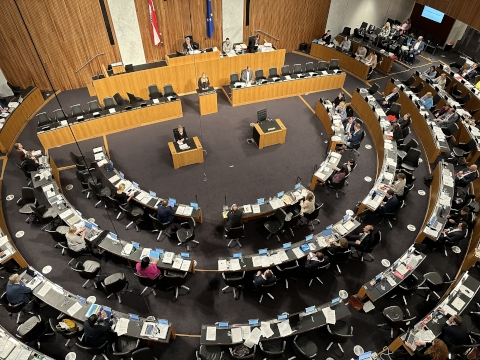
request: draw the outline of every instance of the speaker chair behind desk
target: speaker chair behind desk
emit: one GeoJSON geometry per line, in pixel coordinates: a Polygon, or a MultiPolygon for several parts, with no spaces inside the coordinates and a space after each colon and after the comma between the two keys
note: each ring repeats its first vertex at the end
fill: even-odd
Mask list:
{"type": "Polygon", "coordinates": [[[314,211],[309,214],[305,213],[303,215],[307,221],[308,222],[302,222],[302,226],[303,224],[307,224],[307,226],[310,226],[311,224],[312,228],[311,231],[313,232],[315,230],[314,225],[314,223],[320,224],[320,220],[317,219],[318,215],[319,215],[319,211],[323,205],[323,203],[321,204],[315,203],[315,206],[314,211]]]}
{"type": "Polygon", "coordinates": [[[391,328],[390,335],[393,340],[394,330],[399,329],[403,332],[406,332],[411,325],[414,325],[413,321],[416,317],[412,317],[406,318],[402,310],[399,306],[391,306],[383,309],[383,314],[387,322],[376,326],[381,327],[387,325],[391,328]]]}
{"type": "Polygon", "coordinates": [[[409,171],[414,171],[418,166],[421,153],[419,149],[415,148],[411,148],[402,160],[400,167],[409,171]]]}
{"type": "Polygon", "coordinates": [[[297,75],[302,74],[303,74],[302,68],[301,64],[294,64],[293,67],[293,74],[297,75]]]}
{"type": "Polygon", "coordinates": [[[319,72],[326,71],[327,71],[327,65],[326,61],[318,61],[317,71],[319,72]]]}
{"type": "Polygon", "coordinates": [[[140,294],[138,295],[142,296],[145,291],[149,289],[151,289],[154,296],[155,298],[157,295],[154,288],[155,288],[160,281],[164,278],[164,276],[160,274],[158,274],[152,279],[146,276],[142,276],[136,272],[133,274],[137,277],[139,284],[143,287],[144,287],[140,294]]]}
{"type": "Polygon", "coordinates": [[[314,69],[314,65],[313,62],[307,62],[305,65],[305,73],[311,73],[315,71],[314,69]]]}
{"type": "Polygon", "coordinates": [[[170,84],[166,84],[168,85],[164,85],[164,96],[167,97],[176,97],[178,96],[177,93],[175,93],[172,85],[170,84]]]}
{"type": "Polygon", "coordinates": [[[191,216],[187,222],[185,222],[181,223],[181,228],[176,231],[176,235],[179,241],[178,245],[180,245],[185,244],[186,246],[187,251],[191,251],[189,247],[188,242],[192,242],[198,244],[199,244],[199,242],[195,240],[195,228],[196,224],[194,219],[191,216]]]}
{"type": "MultiPolygon", "coordinates": [[[[39,206],[30,208],[33,210],[34,220],[35,223],[45,224],[49,223],[55,219],[58,215],[57,211],[52,208],[54,207],[52,207],[47,208],[44,204],[39,206]]],[[[40,230],[44,230],[45,227],[44,227],[40,230]]]]}
{"type": "Polygon", "coordinates": [[[137,350],[140,345],[140,339],[136,339],[125,336],[118,336],[112,344],[112,355],[118,357],[122,360],[122,359],[127,360],[131,358],[133,351],[137,350]]]}
{"type": "Polygon", "coordinates": [[[46,112],[43,112],[36,115],[37,123],[37,127],[44,129],[48,129],[53,123],[53,121],[48,117],[46,112]]]}
{"type": "Polygon", "coordinates": [[[278,77],[277,68],[275,67],[271,67],[273,68],[269,68],[269,74],[268,78],[270,79],[272,78],[276,78],[278,77]]]}
{"type": "MultiPolygon", "coordinates": [[[[20,303],[15,305],[11,305],[8,301],[6,296],[6,292],[5,292],[1,295],[0,300],[0,306],[4,307],[8,313],[11,318],[12,314],[17,314],[16,323],[19,324],[21,314],[27,312],[23,309],[27,304],[23,302],[20,303]]],[[[33,315],[33,313],[29,312],[29,313],[33,315]]]]}
{"type": "Polygon", "coordinates": [[[105,110],[113,109],[117,106],[113,97],[107,97],[103,99],[104,107],[105,110]]]}
{"type": "Polygon", "coordinates": [[[339,60],[337,59],[331,59],[329,65],[329,71],[336,70],[340,69],[339,68],[339,60]]]}
{"type": "Polygon", "coordinates": [[[341,275],[341,270],[339,266],[340,264],[344,264],[348,263],[348,261],[351,255],[351,250],[347,250],[349,251],[341,252],[329,256],[330,262],[334,265],[336,266],[339,275],[341,275]]]}
{"type": "MultiPolygon", "coordinates": [[[[458,145],[453,147],[450,154],[452,156],[449,159],[455,160],[455,164],[457,167],[459,163],[461,159],[466,159],[467,156],[473,151],[477,148],[476,142],[475,139],[472,139],[466,143],[458,143],[458,145]]],[[[466,163],[466,161],[462,161],[462,163],[466,163]]]]}
{"type": "Polygon", "coordinates": [[[117,92],[113,97],[117,105],[120,106],[128,105],[128,101],[125,99],[117,92]]]}
{"type": "Polygon", "coordinates": [[[296,358],[301,359],[315,359],[317,354],[318,349],[314,342],[309,339],[306,335],[302,334],[295,336],[293,340],[293,348],[296,355],[296,358]]]}
{"type": "Polygon", "coordinates": [[[94,167],[92,167],[92,160],[83,156],[78,156],[72,152],[70,152],[69,156],[72,161],[76,166],[77,170],[81,171],[89,169],[94,171],[94,167]]]}
{"type": "Polygon", "coordinates": [[[424,290],[427,295],[426,300],[424,300],[428,302],[432,294],[436,296],[438,301],[442,297],[438,293],[446,290],[454,281],[450,279],[447,273],[443,277],[437,272],[430,272],[423,275],[424,281],[426,286],[422,287],[418,287],[418,290],[424,290]]]}
{"type": "Polygon", "coordinates": [[[454,96],[456,100],[460,105],[464,105],[471,99],[471,95],[470,93],[466,93],[464,96],[460,97],[459,98],[454,96]]]}
{"type": "Polygon", "coordinates": [[[87,198],[90,198],[90,190],[87,184],[91,181],[98,181],[95,175],[89,175],[91,174],[87,171],[80,171],[77,169],[75,173],[76,174],[76,178],[80,181],[81,184],[83,189],[82,192],[87,192],[87,198]]]}
{"type": "Polygon", "coordinates": [[[119,303],[121,303],[121,299],[120,295],[127,291],[132,293],[132,290],[128,290],[129,283],[126,278],[124,273],[116,273],[106,277],[101,283],[102,287],[108,294],[107,299],[114,295],[118,298],[119,303]]]}
{"type": "Polygon", "coordinates": [[[375,83],[368,89],[368,93],[371,95],[375,95],[377,92],[379,88],[379,85],[376,83],[375,83]]]}
{"type": "Polygon", "coordinates": [[[80,277],[87,281],[81,286],[86,289],[87,284],[92,280],[94,286],[97,290],[97,285],[94,279],[99,276],[101,268],[100,263],[91,260],[87,260],[82,263],[77,263],[75,267],[71,267],[72,270],[78,273],[80,277]]]}
{"type": "Polygon", "coordinates": [[[19,213],[24,215],[28,215],[28,217],[25,221],[28,223],[30,222],[30,218],[33,213],[32,209],[36,207],[38,204],[37,200],[35,196],[34,189],[29,187],[23,187],[22,189],[22,193],[21,198],[17,201],[17,205],[21,207],[19,210],[19,213]]]}
{"type": "Polygon", "coordinates": [[[230,247],[230,244],[234,241],[236,241],[240,248],[242,248],[242,246],[239,240],[244,234],[244,225],[242,224],[241,226],[233,228],[228,229],[224,229],[226,230],[226,238],[230,240],[226,247],[230,247]]]}
{"type": "Polygon", "coordinates": [[[97,182],[89,181],[88,186],[97,202],[94,207],[97,208],[98,205],[103,202],[106,209],[108,209],[107,202],[107,197],[112,195],[111,194],[111,189],[107,186],[102,186],[101,182],[97,182]]]}
{"type": "Polygon", "coordinates": [[[56,122],[59,122],[63,120],[67,120],[68,118],[68,117],[64,112],[62,109],[57,109],[53,111],[54,117],[56,122]]]}
{"type": "Polygon", "coordinates": [[[104,359],[104,360],[108,360],[108,358],[105,353],[108,351],[108,342],[106,341],[105,343],[100,346],[96,347],[90,347],[82,343],[76,342],[75,344],[77,347],[82,349],[86,351],[86,352],[91,355],[95,355],[93,359],[95,359],[97,355],[102,355],[104,359]]]}
{"type": "Polygon", "coordinates": [[[233,86],[234,86],[234,84],[240,81],[238,73],[234,73],[230,74],[230,85],[233,86]]]}
{"type": "MultiPolygon", "coordinates": [[[[157,219],[155,215],[153,214],[149,214],[149,216],[152,220],[154,230],[151,231],[153,232],[151,233],[158,232],[158,235],[156,239],[159,242],[164,230],[165,231],[170,226],[171,222],[163,223],[157,219]]],[[[169,235],[165,233],[165,235],[167,235],[168,236],[169,235]]]]}
{"type": "Polygon", "coordinates": [[[343,354],[345,352],[340,344],[345,343],[353,336],[353,326],[350,326],[346,321],[341,320],[332,325],[327,323],[327,330],[328,332],[327,337],[330,342],[326,349],[328,351],[333,344],[336,343],[340,349],[343,354]]]}
{"type": "Polygon", "coordinates": [[[76,104],[71,106],[71,110],[72,118],[83,116],[85,113],[80,104],[76,104]]]}
{"type": "Polygon", "coordinates": [[[436,108],[437,104],[439,103],[442,98],[441,97],[437,92],[433,97],[433,100],[432,98],[433,103],[432,110],[436,108]]]}
{"type": "Polygon", "coordinates": [[[257,69],[255,72],[255,79],[258,80],[263,80],[267,78],[264,76],[263,69],[257,69]]]}
{"type": "Polygon", "coordinates": [[[264,225],[265,229],[270,233],[267,237],[267,241],[274,234],[277,238],[278,242],[282,242],[281,241],[278,235],[278,234],[283,227],[285,221],[286,215],[285,211],[281,208],[278,208],[273,215],[269,216],[265,222],[264,225]]]}
{"type": "Polygon", "coordinates": [[[459,57],[456,61],[450,64],[449,65],[452,71],[456,73],[460,71],[465,64],[467,60],[468,59],[461,57],[459,57]]]}
{"type": "Polygon", "coordinates": [[[142,208],[135,206],[131,206],[127,207],[122,205],[120,205],[121,210],[124,212],[129,223],[125,228],[127,231],[130,226],[130,225],[134,224],[135,228],[138,233],[139,230],[138,225],[142,220],[143,214],[144,216],[144,211],[142,208]]]}
{"type": "Polygon", "coordinates": [[[17,327],[15,336],[21,341],[26,344],[35,341],[37,344],[37,348],[40,349],[40,343],[39,338],[43,336],[50,335],[54,335],[53,331],[52,333],[47,333],[47,326],[39,315],[33,316],[26,321],[24,323],[17,327]]]}
{"type": "Polygon", "coordinates": [[[412,86],[415,81],[415,77],[413,75],[405,81],[401,81],[403,84],[404,85],[408,87],[412,86]]]}
{"type": "Polygon", "coordinates": [[[70,317],[66,316],[67,317],[62,317],[62,319],[53,318],[49,318],[49,324],[51,328],[54,332],[59,334],[62,336],[67,340],[64,347],[68,347],[70,340],[74,338],[79,337],[83,334],[84,330],[83,323],[80,322],[75,320],[70,317]],[[60,330],[57,329],[57,326],[63,319],[67,319],[72,321],[76,324],[77,328],[76,330],[69,332],[64,331],[60,330]]]}
{"type": "Polygon", "coordinates": [[[272,359],[282,359],[284,355],[286,343],[286,341],[282,339],[273,339],[275,340],[260,341],[259,344],[260,350],[265,359],[269,360],[272,359]]]}
{"type": "Polygon", "coordinates": [[[416,94],[419,94],[420,92],[424,87],[424,83],[422,82],[421,82],[414,87],[412,86],[409,87],[412,92],[416,94]]]}
{"type": "Polygon", "coordinates": [[[156,84],[152,84],[148,86],[148,88],[149,96],[150,100],[157,99],[161,98],[163,96],[161,92],[158,89],[158,88],[156,84]]]}
{"type": "MultiPolygon", "coordinates": [[[[457,89],[458,85],[457,83],[454,83],[450,89],[450,95],[456,99],[461,96],[461,91],[457,89]]],[[[448,80],[448,77],[447,78],[448,80]]]]}
{"type": "Polygon", "coordinates": [[[237,297],[237,289],[240,293],[240,288],[242,288],[244,280],[245,275],[245,271],[241,272],[240,271],[236,272],[224,272],[222,273],[222,277],[224,280],[226,286],[222,289],[222,293],[226,293],[225,292],[227,288],[232,287],[233,291],[234,299],[238,301],[239,295],[239,293],[237,297]]]}

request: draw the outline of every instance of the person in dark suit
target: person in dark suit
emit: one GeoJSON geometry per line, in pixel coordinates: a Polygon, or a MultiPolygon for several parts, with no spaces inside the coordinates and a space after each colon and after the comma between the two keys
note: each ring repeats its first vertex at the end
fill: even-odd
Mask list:
{"type": "Polygon", "coordinates": [[[179,144],[183,144],[188,138],[188,136],[185,129],[180,125],[178,125],[177,130],[178,131],[174,132],[174,137],[175,141],[179,144]]]}
{"type": "MultiPolygon", "coordinates": [[[[447,346],[447,347],[451,348],[453,346],[466,344],[468,337],[468,332],[467,328],[460,315],[452,315],[442,327],[442,336],[443,340],[447,346]]],[[[442,307],[440,311],[443,311],[442,307]]]]}
{"type": "Polygon", "coordinates": [[[109,340],[109,331],[112,324],[110,320],[107,318],[107,314],[102,310],[101,315],[103,321],[97,323],[99,318],[97,314],[92,314],[88,319],[84,321],[84,335],[83,342],[86,346],[93,347],[98,347],[102,345],[109,340]]]}
{"type": "Polygon", "coordinates": [[[460,210],[460,212],[447,215],[446,217],[448,220],[447,226],[448,225],[452,226],[450,227],[457,226],[461,222],[466,222],[468,226],[468,224],[470,220],[470,209],[469,207],[465,207],[460,210]]]}
{"type": "Polygon", "coordinates": [[[423,36],[419,36],[418,39],[410,43],[410,45],[407,57],[406,62],[411,64],[412,66],[414,62],[416,55],[418,55],[423,51],[425,46],[425,42],[423,40],[423,36]]]}
{"type": "Polygon", "coordinates": [[[411,115],[408,113],[401,118],[397,121],[397,122],[402,130],[408,127],[411,123],[411,115]]]}
{"type": "Polygon", "coordinates": [[[464,187],[474,180],[479,177],[479,174],[477,169],[477,165],[472,165],[468,168],[466,168],[456,174],[455,175],[455,186],[458,187],[464,187]]]}
{"type": "Polygon", "coordinates": [[[354,125],[354,131],[346,136],[348,137],[346,145],[349,146],[353,146],[359,144],[362,140],[364,135],[363,134],[363,130],[361,130],[361,125],[358,123],[354,125]]]}
{"type": "Polygon", "coordinates": [[[389,95],[385,96],[381,102],[381,106],[385,108],[390,108],[393,103],[399,98],[399,89],[398,87],[394,87],[389,95]]]}
{"type": "Polygon", "coordinates": [[[161,223],[173,222],[174,218],[173,214],[175,213],[174,209],[168,204],[168,200],[164,199],[158,207],[157,212],[157,218],[161,223]]]}
{"type": "Polygon", "coordinates": [[[38,160],[29,152],[27,151],[25,155],[25,159],[22,165],[25,170],[29,172],[32,172],[37,170],[39,166],[38,160]]]}
{"type": "Polygon", "coordinates": [[[338,253],[342,253],[348,250],[349,246],[348,240],[346,238],[342,238],[337,242],[339,243],[330,243],[329,239],[327,237],[326,240],[328,247],[327,254],[330,255],[334,255],[338,253]]]}
{"type": "Polygon", "coordinates": [[[383,214],[388,213],[393,213],[397,210],[398,204],[398,199],[392,189],[388,189],[386,195],[386,201],[381,202],[381,204],[375,211],[375,213],[383,214]]]}
{"type": "Polygon", "coordinates": [[[454,108],[452,107],[447,110],[444,114],[435,119],[434,120],[440,128],[447,128],[458,120],[459,116],[456,112],[454,108]]]}
{"type": "Polygon", "coordinates": [[[345,96],[346,95],[342,92],[340,92],[336,98],[335,98],[333,102],[335,107],[337,107],[341,102],[345,102],[346,101],[345,96]]]}
{"type": "Polygon", "coordinates": [[[326,30],[328,31],[322,36],[321,40],[325,42],[326,45],[330,44],[331,40],[331,32],[330,30],[326,30]]]}
{"type": "Polygon", "coordinates": [[[365,249],[369,249],[373,247],[373,240],[374,242],[373,235],[374,227],[371,225],[364,225],[363,232],[356,235],[347,235],[346,238],[348,242],[349,247],[352,247],[360,251],[364,251],[365,249]]]}
{"type": "Polygon", "coordinates": [[[247,52],[252,53],[256,52],[258,48],[258,45],[260,37],[257,33],[257,35],[253,35],[249,37],[248,42],[247,48],[247,52]]]}
{"type": "Polygon", "coordinates": [[[233,204],[230,210],[228,211],[227,215],[227,219],[228,219],[225,225],[225,230],[227,231],[231,229],[229,228],[234,228],[242,226],[242,222],[243,212],[239,210],[236,204],[233,204]]]}
{"type": "Polygon", "coordinates": [[[325,255],[321,252],[319,251],[314,254],[310,252],[307,256],[307,258],[305,264],[305,268],[313,269],[327,265],[329,262],[329,257],[325,255]]]}
{"type": "Polygon", "coordinates": [[[468,80],[473,80],[477,74],[477,70],[476,70],[478,65],[475,63],[472,64],[472,65],[467,68],[464,69],[461,74],[462,77],[468,80]]]}
{"type": "Polygon", "coordinates": [[[460,222],[456,228],[452,229],[444,229],[442,233],[439,237],[437,241],[440,243],[444,243],[446,241],[452,242],[456,242],[461,240],[465,237],[466,233],[468,227],[466,222],[460,222]]]}
{"type": "Polygon", "coordinates": [[[208,89],[208,88],[210,85],[209,79],[206,75],[204,71],[198,81],[198,88],[203,90],[208,89]]]}
{"type": "Polygon", "coordinates": [[[32,290],[24,284],[21,280],[20,276],[17,274],[12,274],[9,278],[6,289],[6,296],[9,303],[13,305],[16,305],[22,302],[26,304],[30,303],[32,300],[31,294],[32,290]]]}
{"type": "Polygon", "coordinates": [[[272,271],[270,269],[266,269],[262,275],[262,271],[257,271],[253,281],[256,288],[257,287],[263,285],[267,285],[272,284],[276,282],[276,278],[272,271]]]}
{"type": "Polygon", "coordinates": [[[191,36],[187,36],[185,37],[185,41],[183,44],[184,51],[187,52],[200,49],[199,48],[199,44],[193,41],[193,38],[189,37],[191,36]]]}

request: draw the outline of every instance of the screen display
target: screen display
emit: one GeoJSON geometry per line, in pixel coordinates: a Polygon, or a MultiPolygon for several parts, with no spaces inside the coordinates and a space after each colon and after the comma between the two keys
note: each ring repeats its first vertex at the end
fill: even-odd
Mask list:
{"type": "Polygon", "coordinates": [[[437,10],[428,6],[424,6],[421,16],[436,22],[439,23],[440,23],[443,21],[444,13],[437,10]]]}

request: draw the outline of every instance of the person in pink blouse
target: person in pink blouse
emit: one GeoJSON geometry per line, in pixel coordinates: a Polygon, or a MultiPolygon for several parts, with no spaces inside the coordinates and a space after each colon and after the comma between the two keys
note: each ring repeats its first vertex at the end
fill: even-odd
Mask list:
{"type": "Polygon", "coordinates": [[[151,279],[155,278],[157,275],[162,274],[160,270],[157,266],[158,259],[153,259],[152,263],[150,265],[150,258],[148,257],[144,257],[141,262],[136,264],[136,268],[137,272],[139,275],[147,277],[151,279]]]}

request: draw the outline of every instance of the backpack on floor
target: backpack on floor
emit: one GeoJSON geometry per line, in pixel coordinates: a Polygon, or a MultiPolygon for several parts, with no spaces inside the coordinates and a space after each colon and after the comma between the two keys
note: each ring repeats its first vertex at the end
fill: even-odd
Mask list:
{"type": "Polygon", "coordinates": [[[234,355],[238,357],[242,357],[246,356],[250,354],[250,351],[248,347],[244,345],[239,345],[235,347],[232,352],[233,354],[234,355]]]}

